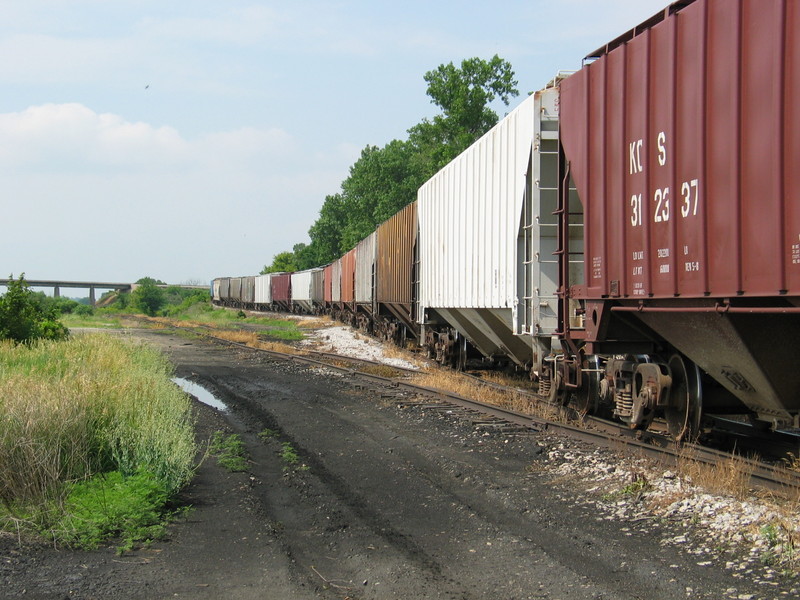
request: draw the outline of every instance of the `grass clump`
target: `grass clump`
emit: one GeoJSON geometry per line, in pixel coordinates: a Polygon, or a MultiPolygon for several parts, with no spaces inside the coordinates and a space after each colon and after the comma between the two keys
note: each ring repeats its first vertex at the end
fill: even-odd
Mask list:
{"type": "Polygon", "coordinates": [[[266,428],[258,433],[258,437],[263,441],[273,438],[278,436],[278,432],[269,428],[266,428]]]}
{"type": "Polygon", "coordinates": [[[231,472],[243,472],[247,470],[248,466],[247,454],[244,443],[239,435],[235,434],[226,434],[220,431],[216,431],[213,435],[210,446],[210,451],[212,455],[216,456],[219,464],[231,472]]]}
{"type": "Polygon", "coordinates": [[[283,442],[281,445],[281,450],[280,455],[282,459],[286,464],[283,471],[287,471],[291,468],[296,468],[304,472],[310,468],[306,465],[301,463],[300,457],[299,455],[290,442],[283,442]]]}
{"type": "Polygon", "coordinates": [[[281,457],[284,461],[290,465],[294,465],[298,463],[300,459],[298,454],[292,446],[290,442],[283,442],[282,445],[281,457]]]}
{"type": "Polygon", "coordinates": [[[172,368],[166,358],[151,348],[105,335],[82,335],[65,342],[39,342],[26,347],[0,342],[0,453],[0,526],[30,529],[52,535],[54,541],[78,546],[95,544],[105,535],[137,536],[145,521],[152,524],[150,509],[142,511],[142,522],[127,519],[118,527],[108,526],[109,517],[121,513],[96,510],[99,504],[85,503],[86,494],[95,496],[109,506],[121,490],[137,490],[133,497],[149,499],[158,510],[192,477],[195,449],[190,399],[171,382],[172,368]],[[145,491],[145,481],[152,481],[159,492],[145,491]],[[88,518],[94,511],[96,519],[88,518]]]}

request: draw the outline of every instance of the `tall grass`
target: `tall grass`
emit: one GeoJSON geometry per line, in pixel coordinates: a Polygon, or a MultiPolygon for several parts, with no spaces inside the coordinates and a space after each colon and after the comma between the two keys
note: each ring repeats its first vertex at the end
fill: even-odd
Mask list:
{"type": "Polygon", "coordinates": [[[191,479],[195,450],[190,400],[170,380],[172,368],[163,356],[149,347],[105,335],[83,335],[66,342],[40,342],[29,347],[0,342],[0,499],[9,515],[37,513],[37,507],[62,507],[73,484],[100,473],[119,471],[124,477],[147,471],[155,477],[169,496],[191,479]]]}

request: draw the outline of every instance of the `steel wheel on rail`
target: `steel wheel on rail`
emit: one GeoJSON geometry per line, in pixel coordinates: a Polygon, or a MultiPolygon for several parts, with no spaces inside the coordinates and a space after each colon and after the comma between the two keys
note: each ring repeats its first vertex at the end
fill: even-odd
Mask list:
{"type": "Polygon", "coordinates": [[[467,353],[467,339],[462,335],[457,333],[456,344],[455,342],[456,350],[455,364],[454,367],[456,371],[463,371],[466,369],[467,353]]]}
{"type": "Polygon", "coordinates": [[[599,400],[600,380],[604,375],[601,369],[601,362],[599,356],[593,355],[586,358],[583,362],[584,373],[583,376],[583,385],[578,391],[574,393],[572,402],[576,410],[583,415],[592,415],[597,414],[599,407],[599,400]]]}
{"type": "Polygon", "coordinates": [[[672,378],[669,395],[669,406],[665,410],[665,417],[670,432],[677,441],[693,441],[699,435],[702,409],[702,392],[699,368],[692,362],[678,354],[674,354],[670,358],[668,364],[672,378]]]}

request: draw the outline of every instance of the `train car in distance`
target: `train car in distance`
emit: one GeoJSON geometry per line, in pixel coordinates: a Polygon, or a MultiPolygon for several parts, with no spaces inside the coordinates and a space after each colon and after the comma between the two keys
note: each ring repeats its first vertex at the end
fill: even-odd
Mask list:
{"type": "Polygon", "coordinates": [[[308,270],[295,272],[291,274],[292,307],[295,312],[299,312],[310,314],[315,313],[315,300],[317,305],[321,302],[321,282],[319,277],[314,278],[317,273],[322,273],[322,269],[317,268],[308,270]],[[319,287],[319,291],[315,291],[315,282],[319,287]]]}

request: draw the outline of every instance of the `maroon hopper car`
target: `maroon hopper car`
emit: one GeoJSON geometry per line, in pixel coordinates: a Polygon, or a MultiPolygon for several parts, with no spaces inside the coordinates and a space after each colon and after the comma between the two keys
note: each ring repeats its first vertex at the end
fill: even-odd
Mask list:
{"type": "Polygon", "coordinates": [[[273,304],[278,306],[280,310],[291,312],[291,273],[281,273],[279,274],[273,274],[270,281],[272,294],[272,300],[273,304]]]}
{"type": "MultiPolygon", "coordinates": [[[[652,406],[677,402],[680,410],[699,414],[699,407],[735,410],[731,395],[765,421],[797,422],[800,411],[800,380],[791,348],[800,336],[800,49],[800,2],[781,0],[683,0],[589,57],[592,62],[560,84],[560,127],[567,175],[572,177],[584,209],[584,283],[568,289],[562,276],[562,315],[569,310],[569,298],[582,302],[586,329],[570,330],[569,320],[564,321],[565,336],[574,346],[584,344],[586,354],[616,354],[625,342],[647,341],[661,356],[652,358],[682,391],[683,398],[658,396],[662,380],[655,367],[629,366],[639,377],[632,390],[632,413],[646,414],[652,406]],[[696,364],[715,381],[702,393],[692,369],[696,364]]],[[[561,246],[567,253],[581,251],[564,238],[561,246]]]]}

